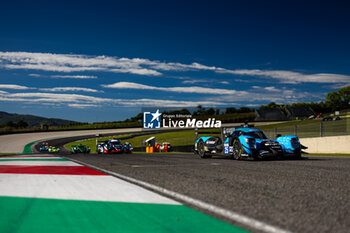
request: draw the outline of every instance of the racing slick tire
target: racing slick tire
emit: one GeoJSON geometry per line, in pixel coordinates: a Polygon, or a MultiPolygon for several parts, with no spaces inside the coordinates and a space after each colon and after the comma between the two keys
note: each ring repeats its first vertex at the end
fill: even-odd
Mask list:
{"type": "Polygon", "coordinates": [[[296,160],[301,159],[302,159],[301,152],[302,151],[296,151],[294,155],[294,159],[298,159],[296,160]]]}
{"type": "Polygon", "coordinates": [[[235,160],[239,160],[240,159],[243,148],[239,140],[240,139],[236,139],[233,144],[233,157],[235,160]]]}
{"type": "Polygon", "coordinates": [[[203,140],[202,142],[201,140],[198,144],[197,149],[198,147],[198,153],[201,158],[211,158],[211,155],[207,155],[205,151],[204,144],[203,140]]]}

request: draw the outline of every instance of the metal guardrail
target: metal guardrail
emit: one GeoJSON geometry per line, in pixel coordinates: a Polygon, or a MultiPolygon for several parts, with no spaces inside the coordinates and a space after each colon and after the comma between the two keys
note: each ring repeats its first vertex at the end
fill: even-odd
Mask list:
{"type": "Polygon", "coordinates": [[[345,135],[350,135],[350,118],[346,118],[339,120],[335,120],[325,121],[317,120],[314,122],[289,126],[281,127],[277,127],[273,129],[264,130],[265,134],[270,138],[275,138],[277,134],[286,135],[296,135],[300,138],[317,137],[340,136],[345,135]]]}

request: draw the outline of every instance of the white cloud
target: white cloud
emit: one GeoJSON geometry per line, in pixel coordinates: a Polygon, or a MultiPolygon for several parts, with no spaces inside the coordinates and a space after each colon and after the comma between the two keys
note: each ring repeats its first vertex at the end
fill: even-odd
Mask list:
{"type": "Polygon", "coordinates": [[[205,80],[185,80],[181,82],[184,84],[189,84],[202,83],[206,83],[209,81],[205,80]]]}
{"type": "Polygon", "coordinates": [[[97,76],[93,76],[81,75],[52,75],[49,77],[54,78],[61,78],[76,79],[97,79],[97,76]]]}
{"type": "Polygon", "coordinates": [[[185,80],[181,82],[184,84],[188,84],[203,83],[213,83],[226,84],[224,85],[231,84],[227,81],[220,81],[213,79],[191,79],[189,80],[185,80]]]}
{"type": "Polygon", "coordinates": [[[280,92],[282,90],[278,89],[277,90],[274,86],[271,86],[263,88],[268,91],[276,92],[280,92]]]}
{"type": "Polygon", "coordinates": [[[154,69],[150,69],[146,67],[142,67],[141,65],[148,66],[157,64],[157,61],[153,62],[147,59],[140,59],[136,58],[132,59],[112,57],[102,56],[93,56],[70,54],[35,53],[25,52],[0,52],[0,66],[9,69],[22,69],[37,70],[61,72],[93,71],[102,71],[120,73],[127,73],[143,75],[150,75],[157,76],[162,74],[154,69]]]}
{"type": "Polygon", "coordinates": [[[139,89],[148,90],[155,90],[171,92],[184,93],[191,93],[210,94],[214,94],[223,95],[234,94],[239,95],[246,94],[246,92],[244,91],[239,91],[227,89],[208,88],[194,86],[188,87],[158,87],[140,84],[139,83],[127,82],[117,82],[117,83],[106,85],[101,85],[106,88],[127,89],[136,89],[141,90],[139,89]]]}
{"type": "Polygon", "coordinates": [[[127,69],[110,69],[109,71],[117,73],[128,73],[142,75],[144,75],[159,76],[163,74],[155,70],[140,68],[129,68],[127,69]]]}
{"type": "Polygon", "coordinates": [[[77,108],[82,109],[94,107],[99,107],[99,105],[91,104],[68,104],[69,107],[77,108]]]}
{"type": "Polygon", "coordinates": [[[92,92],[96,93],[98,92],[102,92],[104,91],[99,91],[94,89],[78,87],[55,87],[53,88],[42,88],[39,90],[48,91],[54,92],[67,91],[77,91],[92,92]]]}
{"type": "Polygon", "coordinates": [[[10,84],[0,84],[0,89],[10,89],[21,90],[32,89],[30,88],[25,86],[10,84]]]}
{"type": "Polygon", "coordinates": [[[323,86],[326,88],[338,89],[349,86],[350,84],[350,83],[346,83],[348,84],[336,84],[329,86],[323,86]]]}
{"type": "MultiPolygon", "coordinates": [[[[140,58],[124,58],[104,56],[93,56],[74,54],[30,53],[32,52],[0,52],[0,67],[10,69],[23,69],[62,72],[103,71],[105,72],[124,73],[153,76],[158,76],[162,75],[162,71],[212,71],[218,73],[273,79],[277,80],[282,83],[296,84],[299,83],[350,83],[350,76],[340,74],[324,73],[306,74],[294,71],[278,70],[242,69],[231,70],[219,67],[203,65],[195,62],[190,64],[184,64],[176,62],[165,62],[140,58]]],[[[245,81],[237,79],[235,81],[245,81]]]]}
{"type": "Polygon", "coordinates": [[[40,74],[30,73],[32,74],[28,74],[28,76],[35,77],[41,77],[41,75],[40,74]]]}
{"type": "Polygon", "coordinates": [[[312,83],[350,83],[350,75],[343,75],[327,73],[305,74],[299,72],[279,70],[261,70],[257,69],[251,70],[244,69],[240,70],[235,70],[217,69],[216,72],[219,73],[225,73],[238,75],[255,76],[259,77],[276,79],[283,83],[295,84],[299,83],[303,83],[307,82],[312,83]]]}
{"type": "Polygon", "coordinates": [[[253,89],[259,89],[268,91],[273,92],[277,92],[288,91],[285,87],[278,89],[276,87],[272,86],[265,87],[257,86],[256,85],[251,87],[253,89]]]}
{"type": "Polygon", "coordinates": [[[194,101],[169,100],[153,99],[121,99],[103,98],[91,96],[74,94],[42,93],[0,93],[0,101],[5,102],[9,102],[36,103],[49,103],[62,104],[66,105],[70,107],[82,107],[86,108],[91,107],[102,106],[100,105],[106,106],[110,105],[113,106],[117,105],[118,106],[152,106],[183,107],[194,107],[199,105],[208,106],[222,106],[236,104],[231,101],[229,102],[224,102],[212,100],[194,101]]]}
{"type": "Polygon", "coordinates": [[[39,70],[47,71],[64,72],[68,72],[87,71],[104,71],[108,70],[106,68],[98,67],[92,67],[76,66],[74,67],[62,65],[42,64],[3,64],[2,67],[9,69],[20,69],[39,70]]]}
{"type": "Polygon", "coordinates": [[[7,97],[24,98],[36,98],[37,103],[38,102],[78,102],[95,103],[99,103],[103,102],[107,100],[111,100],[112,99],[97,97],[84,95],[76,94],[71,94],[51,93],[12,93],[7,95],[7,97]]]}

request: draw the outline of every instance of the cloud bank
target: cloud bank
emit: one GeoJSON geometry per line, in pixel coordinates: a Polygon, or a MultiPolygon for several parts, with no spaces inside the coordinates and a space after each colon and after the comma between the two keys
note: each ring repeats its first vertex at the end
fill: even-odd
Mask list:
{"type": "Polygon", "coordinates": [[[49,93],[40,93],[36,92],[26,93],[4,93],[0,92],[0,101],[9,102],[20,102],[32,104],[39,103],[54,103],[60,105],[65,105],[70,107],[79,108],[83,108],[101,106],[109,106],[107,105],[116,106],[153,106],[184,107],[192,107],[200,105],[207,106],[224,106],[228,104],[236,104],[232,102],[210,101],[212,100],[194,101],[168,100],[154,99],[122,99],[104,98],[92,96],[75,94],[49,93]]]}
{"type": "Polygon", "coordinates": [[[0,84],[0,89],[9,89],[20,90],[33,89],[25,86],[24,86],[12,84],[0,84]]]}
{"type": "MultiPolygon", "coordinates": [[[[150,76],[162,76],[163,72],[170,71],[182,72],[185,71],[210,71],[221,74],[229,74],[237,76],[248,76],[276,80],[282,83],[294,84],[301,83],[350,83],[350,76],[341,74],[323,73],[307,74],[299,72],[282,70],[239,69],[233,70],[220,67],[203,65],[195,62],[190,64],[186,64],[175,62],[164,62],[156,60],[152,60],[141,58],[123,58],[107,56],[94,56],[74,54],[33,53],[31,52],[0,52],[0,68],[13,69],[19,69],[49,71],[66,73],[73,72],[81,72],[98,71],[118,73],[125,73],[150,76]]],[[[91,78],[95,76],[64,75],[56,75],[57,78],[91,78]]]]}
{"type": "Polygon", "coordinates": [[[227,89],[224,89],[210,88],[194,86],[188,87],[158,87],[140,84],[139,83],[127,82],[117,82],[117,83],[106,85],[102,85],[103,87],[108,88],[123,89],[150,90],[154,90],[170,92],[185,93],[190,93],[207,94],[228,95],[238,95],[247,94],[247,92],[245,91],[239,91],[227,89]]]}

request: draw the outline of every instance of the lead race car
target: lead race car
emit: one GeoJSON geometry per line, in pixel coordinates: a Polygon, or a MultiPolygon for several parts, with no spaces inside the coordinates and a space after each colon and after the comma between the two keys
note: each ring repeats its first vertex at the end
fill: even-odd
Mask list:
{"type": "Polygon", "coordinates": [[[221,138],[213,136],[205,137],[201,137],[195,141],[195,153],[199,154],[201,158],[209,158],[214,154],[221,154],[233,157],[235,159],[261,159],[269,157],[282,158],[286,158],[290,157],[295,158],[301,158],[302,149],[308,148],[300,144],[298,137],[294,135],[280,136],[279,134],[276,140],[268,139],[261,129],[254,128],[248,125],[243,125],[242,127],[235,129],[228,130],[224,128],[222,130],[223,141],[221,138]]]}

